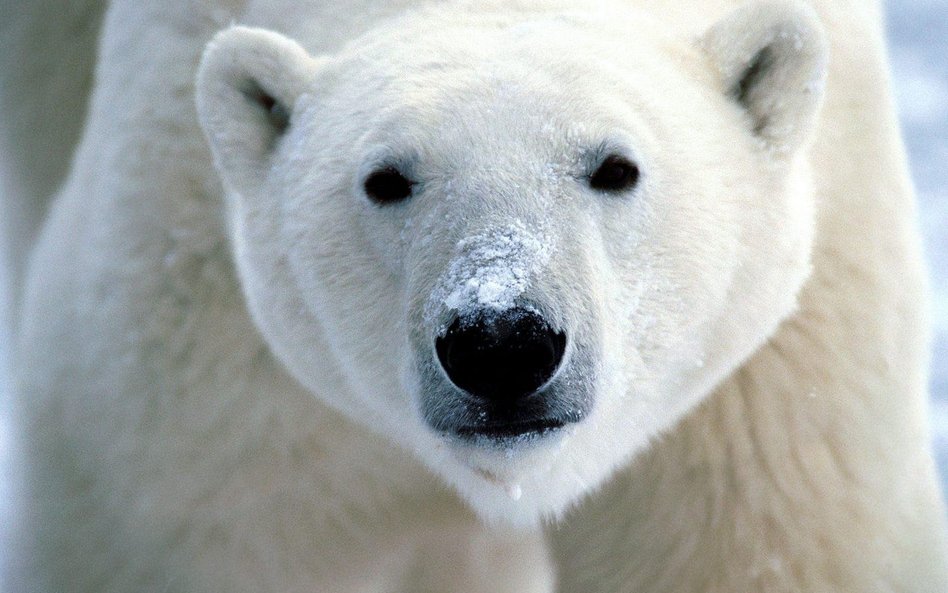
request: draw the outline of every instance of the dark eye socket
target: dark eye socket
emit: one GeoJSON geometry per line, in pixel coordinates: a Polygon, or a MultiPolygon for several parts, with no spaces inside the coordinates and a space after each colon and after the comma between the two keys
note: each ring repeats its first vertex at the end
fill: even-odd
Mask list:
{"type": "Polygon", "coordinates": [[[374,172],[364,181],[364,191],[371,200],[381,205],[396,203],[405,200],[411,195],[413,183],[393,167],[387,167],[374,172]]]}
{"type": "Polygon", "coordinates": [[[640,174],[638,166],[622,156],[612,155],[606,158],[594,173],[590,177],[589,184],[594,189],[609,192],[618,192],[632,189],[637,184],[640,174]]]}

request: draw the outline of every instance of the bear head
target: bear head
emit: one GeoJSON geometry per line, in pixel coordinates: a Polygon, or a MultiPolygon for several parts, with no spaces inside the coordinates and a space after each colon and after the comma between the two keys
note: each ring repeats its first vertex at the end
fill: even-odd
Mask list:
{"type": "Polygon", "coordinates": [[[275,355],[315,397],[409,451],[454,487],[484,519],[527,524],[558,515],[673,424],[748,358],[790,313],[809,270],[815,200],[803,154],[820,107],[826,64],[825,40],[812,12],[794,5],[764,3],[743,7],[691,39],[632,9],[466,12],[444,8],[421,10],[382,24],[333,55],[311,55],[301,44],[273,31],[235,26],[218,34],[205,51],[197,82],[197,110],[226,190],[226,210],[238,274],[253,318],[275,355]]]}

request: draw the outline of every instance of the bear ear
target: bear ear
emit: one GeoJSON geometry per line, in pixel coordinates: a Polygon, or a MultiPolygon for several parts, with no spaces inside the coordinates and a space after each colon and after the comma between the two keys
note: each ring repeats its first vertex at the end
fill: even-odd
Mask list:
{"type": "Polygon", "coordinates": [[[733,100],[747,111],[753,126],[753,131],[769,147],[780,153],[793,153],[807,141],[815,124],[822,102],[827,71],[828,50],[825,35],[816,15],[811,8],[791,3],[768,2],[750,4],[736,10],[708,30],[701,39],[701,45],[710,56],[723,78],[726,91],[733,100]]]}
{"type": "Polygon", "coordinates": [[[275,32],[238,26],[221,31],[206,46],[197,75],[196,100],[199,120],[210,145],[218,169],[225,183],[237,192],[259,183],[265,175],[271,154],[278,140],[291,124],[295,102],[315,74],[319,64],[297,43],[275,32]]]}

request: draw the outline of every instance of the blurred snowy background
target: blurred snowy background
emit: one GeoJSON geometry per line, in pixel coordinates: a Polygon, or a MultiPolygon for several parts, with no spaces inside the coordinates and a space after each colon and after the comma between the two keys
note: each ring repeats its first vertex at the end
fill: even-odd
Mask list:
{"type": "MultiPolygon", "coordinates": [[[[944,483],[948,490],[948,0],[890,0],[888,7],[890,46],[895,87],[915,181],[920,199],[922,225],[935,296],[933,318],[935,329],[931,384],[932,398],[932,423],[938,461],[944,483]]],[[[8,389],[9,333],[4,333],[10,322],[8,286],[4,254],[0,253],[0,525],[8,524],[10,508],[7,504],[11,474],[11,446],[9,415],[9,399],[3,395],[8,389]]],[[[4,542],[0,542],[0,552],[5,549],[4,542]]],[[[3,164],[0,158],[0,180],[3,164]]]]}

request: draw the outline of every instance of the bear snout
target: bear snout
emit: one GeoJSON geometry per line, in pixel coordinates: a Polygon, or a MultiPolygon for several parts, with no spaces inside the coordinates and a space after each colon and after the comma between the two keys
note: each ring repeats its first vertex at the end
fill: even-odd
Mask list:
{"type": "Polygon", "coordinates": [[[488,447],[496,445],[509,446],[514,438],[519,444],[550,435],[567,426],[582,421],[592,405],[593,377],[592,351],[573,335],[569,328],[562,328],[539,312],[541,308],[522,304],[506,309],[482,308],[452,313],[443,329],[419,352],[430,352],[430,358],[422,354],[421,375],[422,410],[427,424],[446,437],[488,447]]]}
{"type": "Polygon", "coordinates": [[[566,349],[567,337],[565,332],[554,329],[545,319],[535,312],[519,307],[497,312],[489,310],[470,315],[456,317],[443,336],[436,337],[437,357],[444,371],[453,384],[476,398],[498,406],[505,406],[529,397],[535,393],[553,377],[563,360],[566,349]]]}

